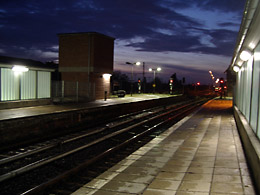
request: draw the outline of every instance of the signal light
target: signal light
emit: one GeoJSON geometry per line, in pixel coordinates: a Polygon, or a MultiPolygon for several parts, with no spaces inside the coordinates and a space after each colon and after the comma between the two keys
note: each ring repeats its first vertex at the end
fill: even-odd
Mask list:
{"type": "Polygon", "coordinates": [[[197,85],[200,85],[200,82],[197,82],[197,85]]]}

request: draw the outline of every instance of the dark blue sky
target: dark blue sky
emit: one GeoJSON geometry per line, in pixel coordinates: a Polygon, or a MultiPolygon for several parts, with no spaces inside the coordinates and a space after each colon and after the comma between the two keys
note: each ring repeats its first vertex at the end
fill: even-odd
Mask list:
{"type": "MultiPolygon", "coordinates": [[[[168,80],[169,76],[176,72],[179,78],[186,77],[187,82],[202,82],[207,83],[211,80],[208,71],[212,70],[216,77],[221,76],[230,63],[234,48],[244,7],[245,0],[122,0],[50,0],[46,1],[32,0],[9,0],[0,2],[0,55],[27,58],[43,61],[58,60],[58,33],[85,32],[99,32],[116,38],[115,45],[114,69],[124,72],[131,72],[131,67],[125,64],[126,61],[133,62],[142,61],[146,63],[147,68],[161,66],[162,72],[158,74],[164,81],[168,80]]],[[[136,78],[141,71],[142,67],[134,67],[136,78]]],[[[151,73],[147,72],[147,78],[152,77],[151,73]]]]}

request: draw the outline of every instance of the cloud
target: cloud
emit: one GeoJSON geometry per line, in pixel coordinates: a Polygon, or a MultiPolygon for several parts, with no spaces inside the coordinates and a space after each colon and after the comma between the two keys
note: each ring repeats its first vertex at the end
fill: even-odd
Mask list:
{"type": "Polygon", "coordinates": [[[129,43],[127,46],[135,47],[137,51],[163,52],[168,51],[189,52],[209,54],[215,54],[228,56],[232,55],[236,37],[238,33],[233,31],[220,29],[213,30],[199,29],[194,29],[198,33],[190,33],[184,32],[181,34],[173,35],[169,35],[162,33],[158,33],[151,37],[147,37],[143,42],[129,43]]]}
{"type": "Polygon", "coordinates": [[[232,26],[236,27],[236,28],[240,26],[240,23],[228,22],[220,22],[217,24],[221,27],[228,27],[232,26]]]}
{"type": "Polygon", "coordinates": [[[152,37],[148,37],[144,42],[134,43],[127,45],[128,46],[134,47],[138,48],[137,51],[148,51],[155,52],[174,51],[185,52],[189,51],[189,49],[195,45],[199,44],[199,38],[194,36],[182,35],[184,36],[178,35],[171,35],[161,34],[157,34],[152,37]]]}
{"type": "MultiPolygon", "coordinates": [[[[148,0],[116,1],[113,3],[103,0],[99,1],[84,0],[72,1],[55,1],[51,4],[46,2],[42,2],[30,0],[25,3],[18,2],[15,4],[11,1],[7,1],[2,4],[3,8],[1,10],[0,25],[4,27],[0,28],[1,41],[6,47],[21,46],[29,49],[33,47],[44,49],[58,43],[57,33],[96,31],[121,39],[131,39],[135,37],[142,37],[148,40],[147,44],[154,42],[155,39],[159,39],[161,33],[173,32],[174,33],[191,26],[201,26],[201,24],[191,18],[176,12],[160,6],[156,0],[148,0]],[[157,29],[160,33],[156,33],[157,29]],[[154,36],[159,35],[158,38],[154,36]]],[[[148,47],[142,49],[148,50],[148,47]]],[[[152,52],[157,49],[151,49],[152,52]]],[[[170,47],[166,45],[166,48],[170,47]]]]}
{"type": "Polygon", "coordinates": [[[0,52],[1,54],[5,54],[7,52],[5,50],[0,48],[0,52]]]}
{"type": "Polygon", "coordinates": [[[30,58],[42,61],[50,61],[58,58],[58,33],[87,32],[94,31],[102,33],[116,38],[115,47],[115,69],[128,71],[128,67],[124,66],[126,61],[145,61],[149,67],[159,65],[165,70],[160,73],[168,80],[169,74],[177,72],[180,77],[185,76],[187,80],[195,80],[208,72],[209,68],[221,74],[229,64],[235,43],[240,20],[245,0],[230,0],[226,1],[212,0],[197,1],[191,0],[115,0],[113,2],[106,0],[67,0],[43,1],[28,0],[26,1],[5,1],[1,2],[0,16],[0,51],[14,57],[30,58]],[[193,73],[198,74],[197,78],[193,73]]]}
{"type": "Polygon", "coordinates": [[[202,0],[204,1],[196,0],[198,1],[190,0],[164,0],[163,3],[161,3],[162,6],[169,7],[173,7],[177,9],[184,9],[194,7],[199,7],[203,9],[214,11],[215,10],[227,12],[241,12],[241,9],[244,7],[246,0],[230,0],[226,1],[214,0],[202,0]]]}
{"type": "Polygon", "coordinates": [[[204,9],[213,10],[220,10],[226,12],[237,12],[241,13],[241,8],[243,8],[245,4],[246,1],[244,0],[230,0],[226,1],[212,0],[205,0],[203,1],[197,1],[199,7],[200,6],[204,8],[204,9]]]}
{"type": "Polygon", "coordinates": [[[50,50],[58,52],[59,50],[59,45],[54,45],[50,47],[47,49],[51,49],[50,50]]]}
{"type": "Polygon", "coordinates": [[[51,58],[54,59],[58,58],[58,54],[57,52],[47,51],[43,51],[39,49],[32,48],[29,50],[27,50],[27,52],[30,56],[34,57],[38,56],[37,57],[42,59],[46,58],[47,59],[51,58]]]}

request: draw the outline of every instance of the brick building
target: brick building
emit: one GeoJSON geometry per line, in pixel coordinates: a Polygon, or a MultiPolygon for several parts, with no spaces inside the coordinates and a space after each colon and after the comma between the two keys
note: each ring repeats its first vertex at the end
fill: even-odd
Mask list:
{"type": "MultiPolygon", "coordinates": [[[[99,33],[93,32],[87,32],[85,33],[72,33],[58,34],[59,40],[59,72],[61,72],[61,77],[62,81],[72,83],[76,83],[76,89],[79,99],[86,101],[86,100],[103,99],[104,98],[105,90],[109,96],[110,88],[110,76],[113,72],[114,44],[114,38],[99,33]]],[[[65,86],[63,93],[68,96],[70,93],[74,93],[65,86]]]]}

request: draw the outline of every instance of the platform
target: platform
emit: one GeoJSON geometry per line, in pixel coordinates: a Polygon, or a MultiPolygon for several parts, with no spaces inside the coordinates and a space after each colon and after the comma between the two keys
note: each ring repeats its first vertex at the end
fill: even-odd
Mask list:
{"type": "Polygon", "coordinates": [[[234,119],[232,112],[232,100],[212,100],[203,106],[195,113],[185,118],[154,139],[107,171],[102,174],[73,193],[75,195],[87,194],[102,195],[128,195],[132,194],[155,195],[193,194],[202,195],[213,194],[211,195],[224,194],[256,194],[253,185],[234,119]]]}
{"type": "Polygon", "coordinates": [[[35,116],[53,113],[58,113],[80,109],[87,108],[93,108],[97,107],[114,105],[119,104],[143,101],[156,99],[173,97],[180,96],[178,95],[174,95],[176,96],[165,94],[133,94],[133,96],[127,95],[126,97],[122,98],[109,98],[105,101],[104,99],[85,103],[72,103],[53,105],[44,105],[38,106],[24,107],[18,108],[4,109],[0,109],[0,121],[3,120],[13,119],[18,118],[35,116]]]}
{"type": "Polygon", "coordinates": [[[38,106],[18,108],[8,109],[0,109],[0,135],[0,150],[5,150],[11,147],[15,147],[34,142],[41,141],[69,133],[73,133],[73,131],[83,125],[87,125],[92,126],[98,123],[130,113],[137,112],[154,107],[176,103],[185,98],[181,95],[153,94],[135,94],[132,96],[128,95],[123,98],[110,98],[106,100],[98,100],[91,102],[84,103],[80,102],[76,103],[38,106]]]}

